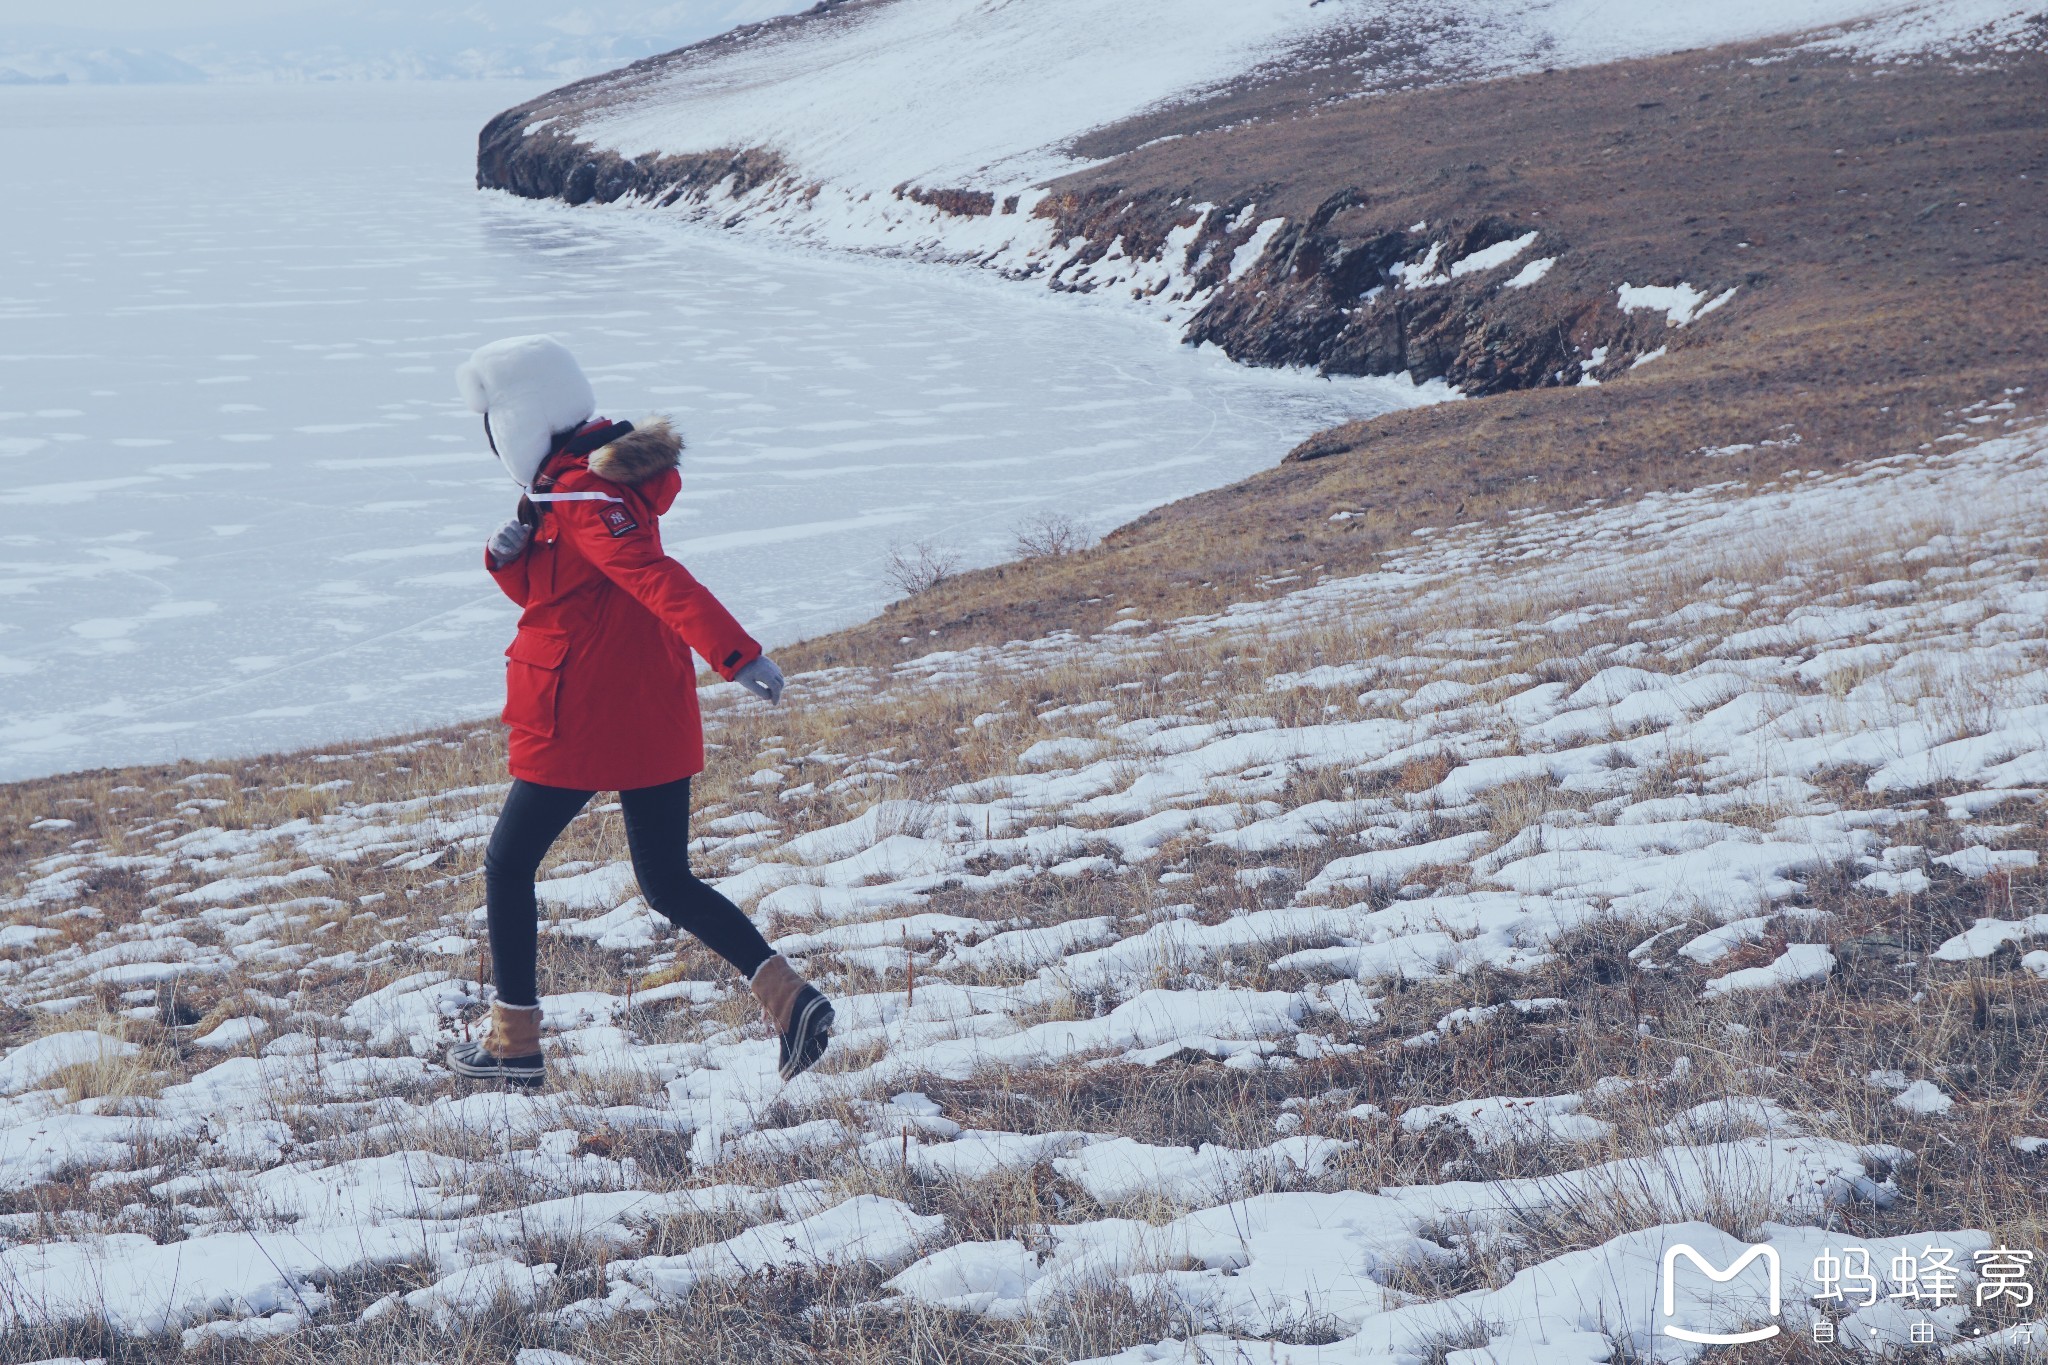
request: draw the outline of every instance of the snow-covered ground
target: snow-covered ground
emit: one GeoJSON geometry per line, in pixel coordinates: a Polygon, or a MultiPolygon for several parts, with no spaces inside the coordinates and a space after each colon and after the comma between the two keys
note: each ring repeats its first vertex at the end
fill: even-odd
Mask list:
{"type": "Polygon", "coordinates": [[[1454,5],[1434,0],[1044,0],[890,0],[847,8],[832,17],[685,56],[591,112],[549,117],[541,126],[629,157],[762,149],[782,157],[785,173],[736,195],[729,181],[668,211],[859,250],[977,261],[1011,273],[1055,275],[1081,244],[1054,240],[1052,223],[1032,215],[1049,180],[1087,165],[1070,145],[1083,134],[1166,104],[1193,98],[1357,33],[1428,34],[1425,54],[1386,73],[1386,88],[1598,63],[1814,30],[1836,49],[1896,59],[1943,49],[2038,39],[2027,25],[2034,9],[2018,0],[1950,0],[1918,5],[1891,0],[1726,0],[1680,5],[1644,0],[1492,0],[1454,5]],[[957,216],[910,197],[917,190],[971,190],[992,195],[999,209],[983,216],[957,216]]]}
{"type": "MultiPolygon", "coordinates": [[[[1827,1316],[1864,1346],[1951,1341],[1984,1323],[1956,1305],[1814,1303],[1822,1251],[1860,1245],[1878,1268],[1947,1247],[1967,1305],[1990,1230],[1918,1223],[1871,1236],[1919,1154],[1800,1093],[1774,1064],[1730,1072],[1756,1096],[1699,1095],[1689,1066],[1740,1049],[1758,1001],[1795,1004],[1857,966],[1844,915],[1994,878],[2032,879],[2048,768],[2047,439],[1995,393],[1958,408],[1953,438],[1852,470],[1423,532],[1377,573],[1309,583],[1211,615],[929,655],[888,670],[844,668],[793,679],[793,712],[763,713],[725,687],[710,697],[720,801],[700,814],[698,860],[838,997],[837,1062],[784,1088],[734,980],[668,972],[674,939],[636,897],[624,863],[584,858],[543,882],[551,941],[577,945],[548,1004],[560,1090],[536,1096],[462,1092],[437,1061],[475,1012],[473,873],[450,872],[393,896],[375,878],[474,860],[498,792],[489,786],[214,824],[234,788],[199,774],[135,829],[109,822],[16,887],[0,991],[48,1034],[0,1063],[0,1188],[85,1183],[109,1197],[0,1219],[0,1323],[105,1315],[118,1331],[254,1334],[405,1315],[447,1328],[509,1294],[563,1333],[675,1308],[707,1287],[773,1270],[870,1267],[878,1305],[908,1299],[1005,1321],[1043,1321],[1108,1288],[1167,1306],[1198,1335],[1113,1355],[1120,1365],[1207,1360],[1549,1362],[1693,1359],[1665,1323],[1721,1332],[1770,1320],[1754,1292],[1691,1278],[1663,1317],[1658,1265],[1679,1243],[1726,1267],[1749,1238],[1782,1256],[1786,1331],[1827,1316]],[[1514,986],[1551,968],[1562,937],[1619,924],[1637,980],[1680,983],[1703,1017],[1688,1038],[1640,1017],[1641,1067],[1550,1094],[1324,1092],[1318,1066],[1364,1048],[1398,1057],[1497,1026],[1593,1029],[1574,1002],[1514,986]],[[1264,1078],[1249,1094],[1251,1140],[1183,1146],[1080,1125],[1002,1128],[960,1121],[977,1076],[1032,1094],[1035,1077],[1191,1065],[1264,1078]],[[1373,1180],[1371,1160],[1404,1134],[1441,1130],[1480,1153],[1530,1153],[1529,1178],[1373,1180]],[[963,1233],[943,1192],[1032,1172],[1068,1191],[1012,1239],[963,1233]],[[136,1053],[108,1001],[151,1021],[185,981],[219,988],[206,1023],[136,1053]],[[336,1319],[326,1293],[339,1274],[406,1263],[429,1278],[336,1319]],[[150,888],[139,920],[102,925],[87,886],[115,871],[150,888]],[[1447,1006],[1422,1032],[1383,1037],[1407,984],[1447,1006]],[[687,1171],[612,1156],[639,1133],[682,1145],[687,1171]],[[862,729],[917,715],[916,750],[865,743],[862,729]],[[558,1277],[565,1242],[606,1249],[558,1277]]],[[[1975,961],[2017,943],[2021,975],[2048,975],[2048,916],[1991,916],[1887,972],[1975,961]]],[[[1910,1048],[1866,1083],[1915,1124],[1956,1124],[1978,1101],[1910,1048]]]]}
{"type": "Polygon", "coordinates": [[[531,87],[390,85],[374,87],[0,90],[0,141],[21,202],[0,251],[6,359],[0,378],[0,661],[0,780],[78,767],[284,748],[483,715],[497,706],[512,611],[481,573],[479,544],[514,501],[450,377],[471,347],[502,335],[551,330],[579,351],[611,416],[670,411],[690,437],[685,493],[665,527],[670,545],[766,640],[776,643],[865,617],[896,594],[882,571],[891,540],[933,537],[981,563],[1010,557],[1013,529],[1036,512],[1065,512],[1104,531],[1147,508],[1262,468],[1312,430],[1414,399],[1401,385],[1251,372],[1176,346],[1142,319],[910,266],[772,251],[691,229],[525,204],[471,188],[475,128],[531,87]]]}

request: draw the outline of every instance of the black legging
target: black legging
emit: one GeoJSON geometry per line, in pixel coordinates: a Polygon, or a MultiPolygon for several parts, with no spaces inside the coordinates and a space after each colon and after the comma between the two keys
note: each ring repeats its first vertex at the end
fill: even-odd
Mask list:
{"type": "MultiPolygon", "coordinates": [[[[538,912],[534,878],[549,848],[595,793],[551,787],[515,779],[489,842],[484,860],[489,938],[499,999],[509,1005],[537,1005],[536,965],[538,912]]],[[[691,872],[688,863],[689,778],[667,784],[620,793],[631,861],[643,895],[657,913],[696,936],[749,978],[773,951],[741,909],[691,872]]]]}

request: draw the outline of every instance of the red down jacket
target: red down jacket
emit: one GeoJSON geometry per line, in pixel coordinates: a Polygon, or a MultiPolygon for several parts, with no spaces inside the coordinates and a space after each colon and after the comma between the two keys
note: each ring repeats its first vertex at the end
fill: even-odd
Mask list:
{"type": "Polygon", "coordinates": [[[509,765],[512,776],[544,785],[583,790],[626,790],[664,784],[702,771],[704,752],[692,649],[727,680],[763,652],[720,602],[661,547],[658,519],[680,492],[680,474],[671,467],[634,486],[613,483],[588,470],[588,457],[560,450],[544,463],[534,486],[555,494],[598,495],[581,500],[548,501],[527,552],[501,569],[486,562],[500,588],[524,609],[507,656],[507,702],[501,717],[510,728],[509,765]]]}

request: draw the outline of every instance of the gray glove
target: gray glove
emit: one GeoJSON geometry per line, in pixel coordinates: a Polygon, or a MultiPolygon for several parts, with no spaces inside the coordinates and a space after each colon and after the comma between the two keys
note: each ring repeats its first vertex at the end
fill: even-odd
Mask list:
{"type": "Polygon", "coordinates": [[[764,654],[740,669],[734,676],[734,681],[771,704],[777,704],[784,689],[785,681],[783,674],[776,664],[764,654]]]}
{"type": "Polygon", "coordinates": [[[531,529],[523,522],[515,518],[506,522],[494,532],[487,543],[487,549],[494,563],[501,567],[519,558],[527,548],[531,538],[531,529]]]}

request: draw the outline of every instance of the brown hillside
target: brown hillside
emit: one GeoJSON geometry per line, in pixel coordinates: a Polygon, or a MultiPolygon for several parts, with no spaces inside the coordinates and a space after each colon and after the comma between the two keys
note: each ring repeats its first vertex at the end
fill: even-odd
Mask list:
{"type": "MultiPolygon", "coordinates": [[[[1258,217],[1285,214],[1292,225],[1249,282],[1205,311],[1196,329],[1243,359],[1371,372],[1397,354],[1425,374],[1492,375],[1512,391],[1341,428],[1307,441],[1279,468],[1150,513],[1084,555],[970,573],[803,652],[818,661],[968,639],[1100,625],[1118,605],[1175,611],[1243,597],[1261,578],[1313,568],[1358,569],[1415,527],[1479,519],[1499,511],[1774,474],[1915,448],[1957,431],[1963,405],[2001,394],[2036,412],[2048,371],[2041,302],[2048,247],[2048,59],[2037,52],[1978,69],[1936,62],[1882,67],[1806,53],[1760,63],[1756,49],[1723,50],[1344,102],[1155,143],[1058,185],[1065,229],[1097,242],[1172,226],[1175,202],[1259,203],[1258,217]],[[1372,315],[1345,317],[1330,281],[1348,253],[1417,222],[1539,230],[1526,257],[1559,257],[1541,285],[1504,291],[1505,268],[1427,291],[1386,291],[1372,315]],[[1616,284],[1680,282],[1738,292],[1728,306],[1684,328],[1614,309],[1616,284]],[[1616,347],[1599,388],[1568,387],[1596,345],[1616,347]],[[1636,370],[1626,360],[1662,344],[1668,353],[1636,370]]],[[[1132,144],[1209,118],[1198,108],[1101,135],[1132,144]]]]}

